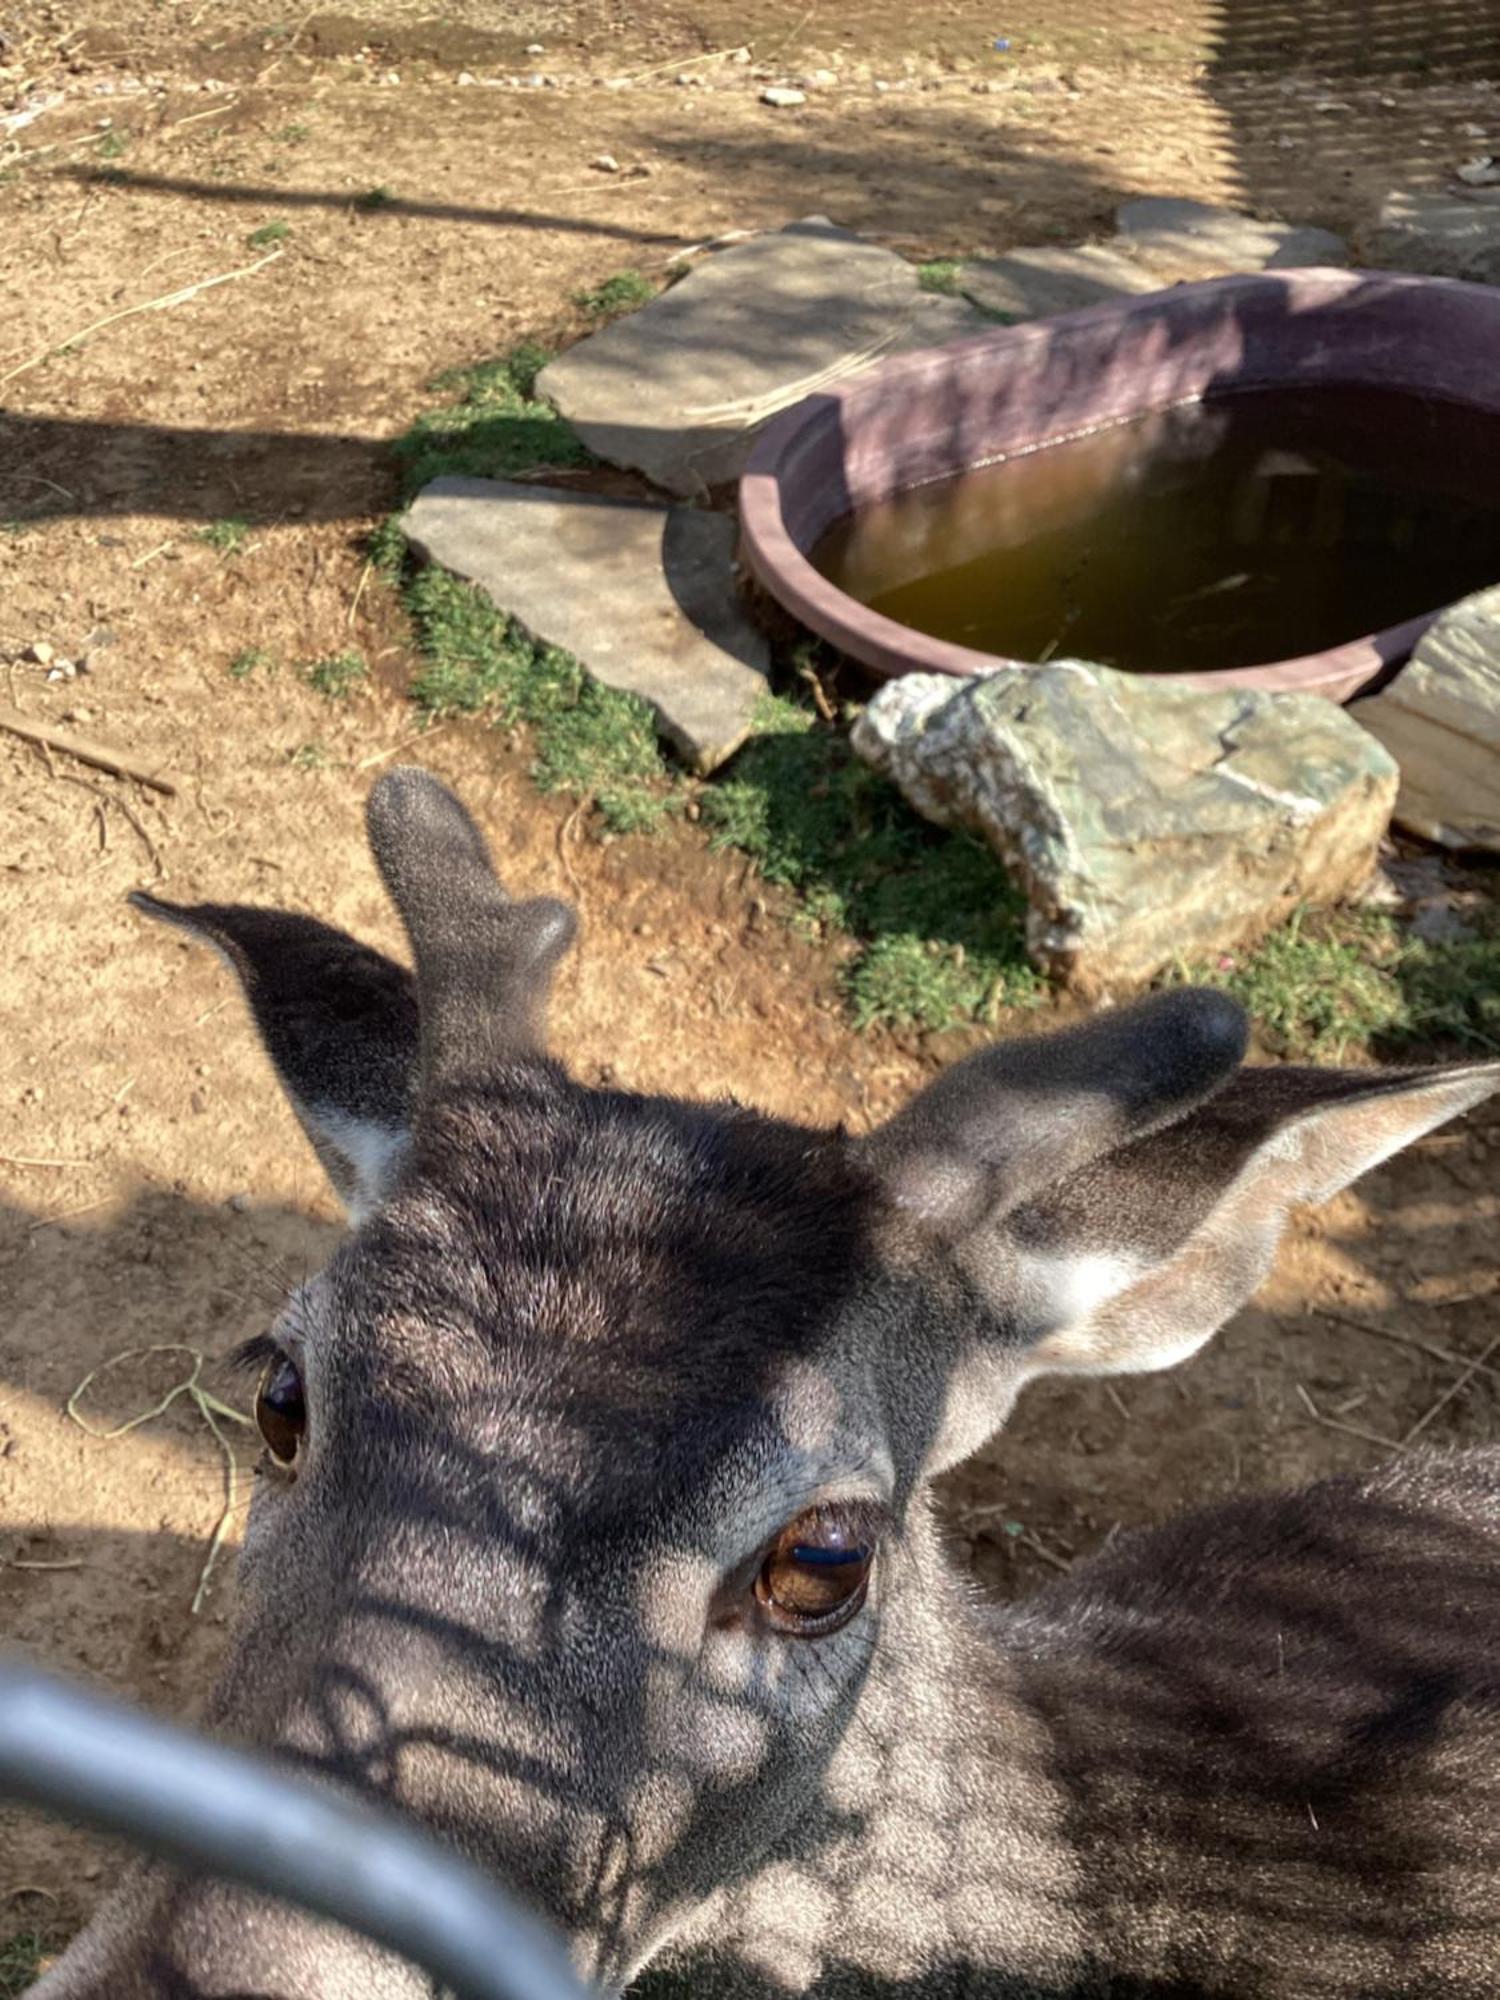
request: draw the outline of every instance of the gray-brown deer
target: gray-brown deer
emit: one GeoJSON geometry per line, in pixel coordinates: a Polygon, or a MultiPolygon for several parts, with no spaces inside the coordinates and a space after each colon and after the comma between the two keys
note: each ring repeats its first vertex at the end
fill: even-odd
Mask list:
{"type": "MultiPolygon", "coordinates": [[[[434,779],[398,771],[370,799],[371,844],[411,941],[415,975],[309,918],[231,906],[139,906],[218,946],[240,977],[271,1059],[357,1225],[325,1271],[295,1293],[258,1357],[266,1466],[247,1532],[230,1658],[209,1710],[214,1727],[413,1813],[552,1918],[590,1980],[698,1995],[961,1996],[1486,1996],[1500,1992],[1500,1453],[1409,1457],[1374,1476],[1226,1503],[1128,1538],[1014,1609],[985,1607],[943,1554],[930,1483],[992,1435],[1034,1375],[1161,1368],[1194,1352],[1267,1273],[1285,1218],[1500,1086],[1496,1064],[1409,1073],[1244,1067],[1243,1015],[1220,994],[1177,990],[1054,1035],[1004,1042],[953,1067],[872,1136],[803,1129],[734,1107],[580,1087],[540,1047],[548,980],[574,929],[563,905],[506,900],[472,820],[434,779]]],[[[37,1990],[49,2000],[273,1996],[275,2000],[417,2000],[427,1983],[373,1946],[235,1891],[140,1865],[37,1990]]]]}

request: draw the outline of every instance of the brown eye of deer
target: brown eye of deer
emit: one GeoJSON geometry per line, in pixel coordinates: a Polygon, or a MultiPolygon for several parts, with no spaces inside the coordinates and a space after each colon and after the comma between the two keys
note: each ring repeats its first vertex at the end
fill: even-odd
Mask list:
{"type": "Polygon", "coordinates": [[[874,1548],[865,1524],[848,1510],[821,1508],[801,1516],[783,1531],[762,1565],[755,1584],[755,1596],[774,1628],[791,1636],[814,1637],[833,1632],[851,1619],[864,1603],[874,1558],[874,1548]]]}
{"type": "Polygon", "coordinates": [[[293,1462],[306,1428],[306,1412],[303,1385],[299,1371],[289,1358],[278,1356],[269,1363],[261,1380],[256,1399],[255,1420],[263,1438],[274,1458],[285,1465],[293,1462]]]}

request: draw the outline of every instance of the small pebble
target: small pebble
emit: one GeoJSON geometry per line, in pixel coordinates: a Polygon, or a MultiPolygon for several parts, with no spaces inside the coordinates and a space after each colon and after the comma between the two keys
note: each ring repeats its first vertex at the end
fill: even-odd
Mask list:
{"type": "Polygon", "coordinates": [[[55,656],[55,650],[47,641],[36,641],[26,647],[21,656],[25,661],[41,665],[50,665],[55,656]]]}
{"type": "Polygon", "coordinates": [[[806,93],[798,89],[772,86],[762,91],[760,101],[774,108],[791,108],[805,104],[807,100],[806,93]]]}
{"type": "Polygon", "coordinates": [[[232,1211],[239,1214],[248,1212],[251,1206],[251,1199],[247,1194],[237,1193],[228,1197],[226,1205],[232,1211]]]}
{"type": "Polygon", "coordinates": [[[609,153],[603,153],[594,157],[589,163],[592,169],[601,172],[611,174],[619,172],[619,163],[615,156],[609,153]]]}
{"type": "Polygon", "coordinates": [[[527,45],[524,52],[527,56],[534,57],[539,56],[545,53],[545,46],[537,41],[527,45]]]}
{"type": "Polygon", "coordinates": [[[75,678],[77,670],[71,659],[57,658],[49,668],[46,677],[49,682],[70,681],[75,678]]]}
{"type": "Polygon", "coordinates": [[[458,87],[476,86],[477,80],[473,74],[466,71],[458,74],[456,81],[458,87]]]}

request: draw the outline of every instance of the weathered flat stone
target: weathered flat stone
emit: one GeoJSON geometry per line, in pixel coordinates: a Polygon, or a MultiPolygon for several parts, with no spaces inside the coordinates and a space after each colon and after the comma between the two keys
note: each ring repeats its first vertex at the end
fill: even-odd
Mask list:
{"type": "Polygon", "coordinates": [[[976,259],[964,265],[960,279],[964,295],[991,312],[1022,319],[1051,316],[1116,298],[1159,289],[1162,280],[1124,251],[1101,243],[1073,248],[1034,247],[1020,249],[996,259],[976,259]]]}
{"type": "Polygon", "coordinates": [[[1361,263],[1432,275],[1453,277],[1500,285],[1500,190],[1432,193],[1398,190],[1387,197],[1374,224],[1361,236],[1359,247],[1361,263]]]}
{"type": "Polygon", "coordinates": [[[688,508],[619,501],[517,483],[444,476],[425,487],[402,519],[402,529],[421,555],[480,585],[536,639],[566,649],[601,683],[640,695],[655,709],[662,732],[694,770],[707,773],[731,755],[748,735],[757,699],[766,689],[769,659],[766,641],[740,610],[731,573],[737,533],[729,517],[688,508]]]}
{"type": "Polygon", "coordinates": [[[1240,272],[1348,262],[1348,246],[1332,232],[1263,222],[1231,210],[1184,199],[1147,197],[1126,202],[1118,212],[1114,238],[1073,248],[1041,247],[1020,249],[998,259],[978,259],[965,266],[960,280],[965,294],[988,309],[1020,318],[1049,316],[1119,297],[1144,293],[1177,283],[1240,272]]]}
{"type": "Polygon", "coordinates": [[[601,458],[641,471],[668,491],[693,496],[739,475],[756,430],[771,416],[814,390],[922,339],[919,329],[953,323],[952,303],[921,293],[915,265],[817,217],[720,252],[648,305],[576,344],[541,372],[537,386],[601,458]]]}
{"type": "Polygon", "coordinates": [[[1382,692],[1358,703],[1351,712],[1393,755],[1401,772],[1395,815],[1398,823],[1425,838],[1451,848],[1500,851],[1500,586],[1475,594],[1444,613],[1422,638],[1408,664],[1382,692]]]}
{"type": "Polygon", "coordinates": [[[1168,283],[1203,276],[1272,269],[1346,265],[1349,255],[1347,243],[1331,231],[1261,221],[1233,210],[1180,198],[1146,197],[1125,202],[1117,212],[1114,248],[1127,251],[1168,283]]]}
{"type": "Polygon", "coordinates": [[[1193,687],[1180,680],[1131,676],[1078,661],[954,681],[942,676],[908,676],[881,689],[854,726],[856,752],[895,781],[916,809],[940,825],[965,828],[986,840],[1028,897],[1027,947],[1037,963],[1087,996],[1136,985],[1171,965],[1256,939],[1302,903],[1333,904],[1360,889],[1373,871],[1396,791],[1397,768],[1378,742],[1336,705],[1318,697],[1193,687]]]}

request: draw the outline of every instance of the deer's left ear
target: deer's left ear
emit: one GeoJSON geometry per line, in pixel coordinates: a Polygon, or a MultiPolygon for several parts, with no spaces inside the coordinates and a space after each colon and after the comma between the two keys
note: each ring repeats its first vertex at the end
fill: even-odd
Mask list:
{"type": "Polygon", "coordinates": [[[1168,1366],[1196,1352],[1268,1275],[1291,1209],[1330,1198],[1377,1163],[1500,1089],[1500,1063],[1439,1070],[1342,1072],[1290,1067],[1242,1069],[1222,1092],[1175,1124],[1108,1154],[1009,1213],[1002,1228],[1022,1286],[1039,1308],[1027,1371],[1135,1372],[1168,1366]]]}
{"type": "Polygon", "coordinates": [[[1194,1353],[1268,1274],[1290,1210],[1329,1197],[1393,1152],[1500,1089],[1500,1062],[1412,1072],[1239,1067],[1243,1031],[1205,996],[1184,991],[1108,1016],[1064,1035],[1007,1043],[948,1072],[864,1146],[896,1214],[940,1249],[975,1310],[976,1334],[953,1358],[947,1412],[927,1469],[934,1472],[975,1450],[1004,1421],[1019,1385],[1034,1375],[1060,1371],[1106,1373],[1161,1369],[1194,1353]]]}
{"type": "Polygon", "coordinates": [[[342,1201],[356,1224],[388,1194],[406,1148],[418,1063],[418,1007],[411,973],[335,928],[299,914],[247,906],[177,906],[139,891],[129,898],[134,907],[213,946],[236,973],[280,1082],[342,1201]]]}

